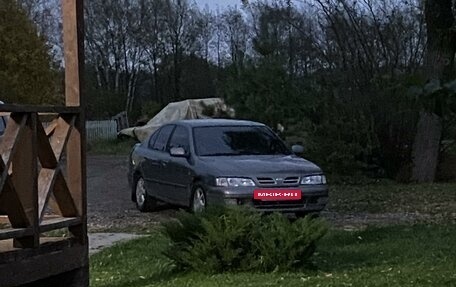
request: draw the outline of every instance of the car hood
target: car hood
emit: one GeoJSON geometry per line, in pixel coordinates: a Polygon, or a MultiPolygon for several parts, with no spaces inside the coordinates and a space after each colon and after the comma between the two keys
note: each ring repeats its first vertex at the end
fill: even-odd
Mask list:
{"type": "Polygon", "coordinates": [[[312,162],[296,156],[273,155],[265,156],[228,156],[206,157],[200,157],[201,161],[204,162],[207,167],[216,172],[218,176],[252,176],[297,175],[301,175],[321,173],[322,172],[320,168],[312,162]]]}

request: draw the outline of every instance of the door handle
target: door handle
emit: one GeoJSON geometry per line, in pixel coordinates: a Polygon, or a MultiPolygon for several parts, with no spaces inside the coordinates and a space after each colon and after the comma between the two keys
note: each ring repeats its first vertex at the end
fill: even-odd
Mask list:
{"type": "Polygon", "coordinates": [[[166,167],[168,163],[168,161],[160,161],[160,165],[163,167],[166,167]]]}

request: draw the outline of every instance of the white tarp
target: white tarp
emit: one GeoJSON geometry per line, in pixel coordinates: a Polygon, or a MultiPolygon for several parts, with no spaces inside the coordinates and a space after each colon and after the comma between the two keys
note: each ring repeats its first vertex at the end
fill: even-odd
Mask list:
{"type": "Polygon", "coordinates": [[[203,114],[204,107],[212,106],[217,110],[228,111],[223,99],[217,98],[208,98],[206,99],[198,99],[186,100],[179,102],[170,103],[156,115],[144,126],[125,129],[120,131],[119,134],[136,138],[141,142],[148,138],[152,133],[164,124],[179,120],[188,119],[192,119],[209,118],[203,114]]]}

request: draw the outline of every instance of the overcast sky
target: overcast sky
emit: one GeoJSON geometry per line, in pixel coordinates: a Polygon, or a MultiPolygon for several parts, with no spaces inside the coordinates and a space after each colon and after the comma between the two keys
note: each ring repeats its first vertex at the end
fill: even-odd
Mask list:
{"type": "Polygon", "coordinates": [[[206,6],[204,5],[208,5],[210,9],[215,10],[218,8],[221,10],[229,6],[236,6],[236,4],[239,8],[241,5],[241,0],[195,0],[196,4],[197,3],[203,8],[206,6]]]}

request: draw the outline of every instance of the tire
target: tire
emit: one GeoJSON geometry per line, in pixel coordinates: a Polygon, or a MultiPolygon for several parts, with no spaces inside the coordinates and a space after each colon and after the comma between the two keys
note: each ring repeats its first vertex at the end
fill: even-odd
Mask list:
{"type": "Polygon", "coordinates": [[[207,205],[207,200],[206,193],[203,188],[199,185],[195,185],[193,189],[192,194],[190,208],[191,212],[195,213],[204,211],[207,205]]]}
{"type": "Polygon", "coordinates": [[[134,187],[133,194],[135,201],[137,209],[141,212],[148,212],[152,211],[156,209],[157,203],[156,199],[148,195],[147,192],[145,185],[144,179],[142,177],[138,177],[135,182],[134,187]]]}

